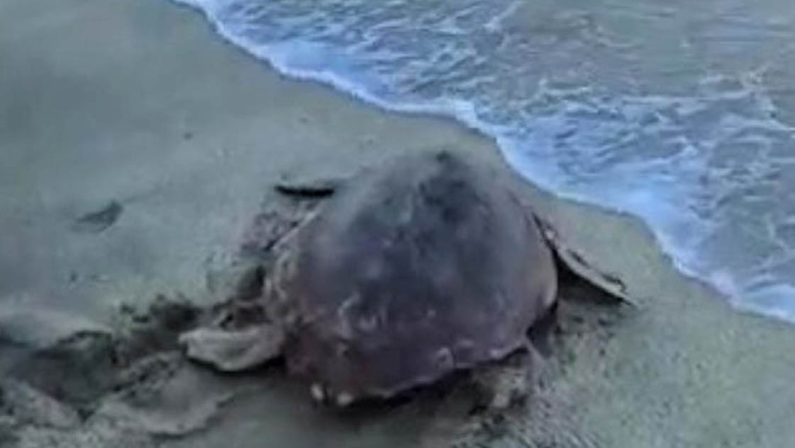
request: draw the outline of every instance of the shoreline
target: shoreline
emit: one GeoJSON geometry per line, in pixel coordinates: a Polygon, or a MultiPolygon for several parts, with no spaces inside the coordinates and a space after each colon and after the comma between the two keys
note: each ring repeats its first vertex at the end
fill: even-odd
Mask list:
{"type": "MultiPolygon", "coordinates": [[[[135,301],[140,305],[159,294],[181,293],[203,304],[216,299],[223,289],[222,271],[249,219],[269,197],[266,191],[280,176],[342,176],[400,152],[445,145],[492,161],[503,158],[492,140],[448,118],[386,112],[320,84],[289,79],[215,36],[206,21],[192,9],[160,0],[125,1],[12,0],[0,25],[0,55],[14,69],[0,74],[0,97],[11,99],[0,107],[0,138],[8,149],[9,164],[0,166],[0,185],[7,192],[0,201],[0,246],[17,249],[0,256],[0,299],[10,306],[0,317],[0,330],[12,329],[25,342],[43,345],[91,325],[104,329],[120,303],[135,301]],[[116,200],[124,209],[108,227],[96,232],[73,232],[72,222],[116,200]],[[42,325],[42,320],[59,328],[51,334],[25,333],[25,325],[42,325]]],[[[576,356],[554,382],[556,390],[565,392],[577,431],[596,446],[786,446],[795,436],[786,416],[795,414],[795,392],[788,383],[795,370],[795,329],[790,324],[734,310],[708,286],[680,274],[655,243],[650,231],[636,218],[564,200],[525,183],[523,197],[552,219],[575,247],[583,249],[600,268],[620,274],[640,308],[616,322],[603,354],[590,353],[587,346],[575,347],[576,356]]],[[[221,446],[232,433],[240,447],[254,440],[303,440],[306,447],[332,434],[359,446],[400,446],[401,423],[413,428],[420,413],[357,429],[316,418],[294,387],[268,381],[254,397],[226,401],[219,418],[185,440],[173,440],[160,446],[221,446]],[[271,424],[257,426],[257,420],[282,412],[271,424]],[[307,432],[305,419],[319,424],[307,432]]],[[[191,379],[211,382],[220,396],[232,389],[222,380],[191,379]]],[[[529,424],[521,414],[511,421],[519,432],[529,424]]],[[[64,439],[91,428],[67,430],[64,439]]],[[[184,390],[188,378],[171,382],[184,390]]]]}

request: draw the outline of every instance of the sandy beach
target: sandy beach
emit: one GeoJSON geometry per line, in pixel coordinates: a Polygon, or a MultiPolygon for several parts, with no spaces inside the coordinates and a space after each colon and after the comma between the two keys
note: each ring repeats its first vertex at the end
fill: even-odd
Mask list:
{"type": "Polygon", "coordinates": [[[288,79],[219,38],[196,11],[161,0],[7,0],[0,5],[0,434],[1,447],[296,447],[489,446],[700,447],[790,447],[795,441],[795,387],[795,328],[784,323],[737,311],[707,287],[678,273],[639,220],[559,199],[523,183],[523,199],[554,221],[562,233],[601,268],[621,276],[638,307],[610,314],[609,325],[594,326],[589,318],[563,336],[560,350],[549,355],[557,366],[547,378],[538,405],[510,413],[495,430],[471,424],[455,400],[424,397],[392,408],[352,415],[331,414],[311,405],[305,386],[280,376],[277,369],[236,376],[221,376],[186,362],[168,342],[151,344],[159,350],[134,369],[147,373],[114,388],[101,386],[114,367],[97,347],[125,326],[118,317],[123,303],[142,310],[159,295],[203,305],[222,299],[231,286],[229,268],[252,217],[276,199],[271,187],[282,178],[341,178],[400,153],[444,146],[494,163],[503,163],[493,141],[448,119],[387,113],[323,86],[288,79]]]}

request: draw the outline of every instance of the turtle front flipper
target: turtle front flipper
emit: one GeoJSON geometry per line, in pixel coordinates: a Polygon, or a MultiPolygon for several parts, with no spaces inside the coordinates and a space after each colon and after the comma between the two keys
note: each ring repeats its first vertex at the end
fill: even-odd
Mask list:
{"type": "Polygon", "coordinates": [[[193,360],[208,364],[221,371],[228,372],[241,371],[259,366],[282,355],[282,351],[285,340],[285,334],[281,327],[271,324],[260,324],[246,328],[230,330],[214,328],[199,328],[182,334],[179,339],[181,344],[185,347],[187,357],[193,360]]]}
{"type": "Polygon", "coordinates": [[[547,242],[552,249],[557,260],[575,275],[607,293],[610,296],[626,304],[635,305],[634,301],[629,296],[622,280],[615,275],[601,271],[588,262],[584,256],[569,246],[553,226],[548,222],[533,214],[533,217],[547,242]]]}

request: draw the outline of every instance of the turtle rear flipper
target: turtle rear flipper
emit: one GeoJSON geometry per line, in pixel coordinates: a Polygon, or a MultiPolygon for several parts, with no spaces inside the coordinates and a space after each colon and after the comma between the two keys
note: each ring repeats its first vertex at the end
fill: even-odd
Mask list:
{"type": "Polygon", "coordinates": [[[535,215],[532,215],[548,244],[552,249],[555,256],[566,268],[578,277],[586,281],[621,302],[634,306],[635,302],[629,297],[624,282],[614,274],[604,272],[598,269],[588,262],[584,256],[569,246],[551,224],[535,215]]]}
{"type": "Polygon", "coordinates": [[[510,355],[505,359],[476,367],[471,373],[470,382],[475,389],[477,397],[474,409],[483,409],[489,412],[500,412],[523,402],[531,395],[539,374],[539,370],[544,366],[544,359],[529,341],[522,349],[510,355]]]}
{"type": "Polygon", "coordinates": [[[213,328],[199,328],[182,334],[179,339],[181,344],[185,347],[188,358],[193,360],[211,365],[220,371],[231,372],[247,370],[261,365],[282,355],[282,351],[285,340],[285,334],[281,327],[271,324],[261,324],[243,329],[230,330],[213,328]]]}

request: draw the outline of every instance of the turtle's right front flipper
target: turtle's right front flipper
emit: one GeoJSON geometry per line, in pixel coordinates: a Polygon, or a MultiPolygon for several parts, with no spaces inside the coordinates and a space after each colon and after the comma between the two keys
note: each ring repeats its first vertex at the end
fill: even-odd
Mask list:
{"type": "Polygon", "coordinates": [[[214,328],[199,328],[180,335],[180,343],[185,347],[188,358],[210,365],[221,371],[228,372],[240,371],[256,367],[282,355],[282,351],[285,339],[284,331],[281,327],[271,324],[262,324],[242,329],[229,330],[214,328]]]}

